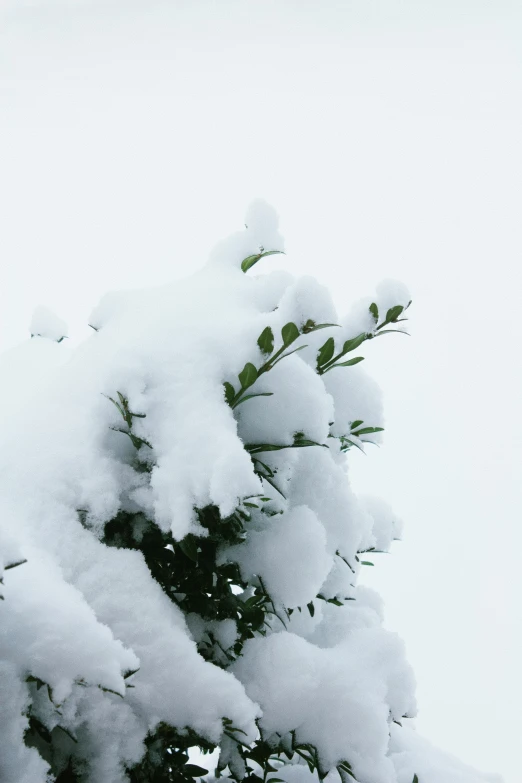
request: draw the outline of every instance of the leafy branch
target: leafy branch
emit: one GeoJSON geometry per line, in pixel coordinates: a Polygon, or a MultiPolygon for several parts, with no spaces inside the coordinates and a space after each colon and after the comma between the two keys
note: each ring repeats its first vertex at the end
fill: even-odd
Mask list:
{"type": "Polygon", "coordinates": [[[133,446],[137,449],[144,445],[151,449],[154,447],[145,439],[138,436],[132,431],[133,419],[138,418],[145,418],[146,414],[132,412],[129,407],[129,400],[117,390],[118,401],[108,395],[103,395],[113,403],[122,417],[127,427],[128,428],[111,427],[112,431],[120,432],[128,436],[132,442],[133,446]]]}
{"type": "Polygon", "coordinates": [[[364,357],[359,356],[340,363],[339,360],[359,347],[366,341],[390,332],[406,333],[400,329],[383,329],[390,324],[395,324],[408,319],[400,318],[411,302],[407,306],[397,305],[388,310],[383,321],[379,324],[379,313],[377,304],[373,303],[368,307],[376,325],[373,331],[361,333],[355,337],[344,342],[342,349],[336,355],[334,338],[330,337],[320,348],[317,355],[317,371],[320,376],[336,367],[352,366],[364,360],[364,357]]]}
{"type": "Polygon", "coordinates": [[[338,325],[329,323],[317,324],[309,318],[300,330],[294,322],[289,322],[282,327],[281,332],[282,345],[274,353],[274,335],[271,327],[267,326],[262,332],[257,340],[257,344],[261,352],[266,359],[259,368],[250,362],[246,363],[243,369],[238,375],[240,386],[238,392],[229,381],[224,383],[225,399],[232,409],[249,399],[261,396],[272,396],[273,392],[264,392],[245,395],[246,391],[257,381],[260,376],[269,371],[279,362],[296,352],[305,349],[306,345],[299,346],[290,350],[286,350],[303,334],[308,334],[317,330],[338,325]]]}
{"type": "Polygon", "coordinates": [[[327,437],[336,438],[340,441],[340,450],[345,453],[353,446],[364,452],[361,443],[375,443],[371,440],[361,436],[375,434],[384,431],[383,427],[368,426],[362,427],[364,423],[363,420],[357,420],[350,423],[350,429],[348,434],[337,436],[331,434],[327,437]]]}

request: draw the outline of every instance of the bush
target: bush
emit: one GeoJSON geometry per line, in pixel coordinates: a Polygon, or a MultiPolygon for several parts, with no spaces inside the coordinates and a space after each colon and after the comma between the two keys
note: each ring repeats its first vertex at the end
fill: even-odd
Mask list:
{"type": "Polygon", "coordinates": [[[379,392],[360,366],[363,352],[375,338],[402,330],[409,299],[401,285],[387,283],[340,322],[327,291],[311,278],[296,279],[285,273],[256,274],[264,257],[283,251],[276,216],[261,202],[248,211],[248,228],[218,245],[206,267],[187,281],[155,290],[107,295],[92,315],[93,335],[63,362],[59,352],[68,351],[60,321],[40,309],[32,340],[7,362],[3,409],[10,401],[2,452],[2,540],[6,570],[3,588],[0,677],[3,684],[0,777],[4,783],[86,781],[93,783],[191,781],[207,773],[202,755],[220,748],[216,775],[253,783],[293,782],[335,774],[345,783],[431,783],[443,770],[445,783],[466,781],[459,764],[428,750],[402,722],[415,714],[414,682],[400,639],[382,628],[379,596],[356,582],[374,552],[387,551],[401,524],[384,502],[354,497],[344,469],[350,450],[379,442],[383,428],[379,392]],[[47,368],[47,381],[34,393],[34,366],[47,368]]]}

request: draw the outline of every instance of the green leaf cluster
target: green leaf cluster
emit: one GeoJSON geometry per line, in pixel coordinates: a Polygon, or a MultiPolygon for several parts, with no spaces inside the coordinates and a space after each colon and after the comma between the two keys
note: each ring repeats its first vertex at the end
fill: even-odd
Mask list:
{"type": "MultiPolygon", "coordinates": [[[[406,306],[396,305],[388,309],[383,320],[379,324],[379,311],[377,303],[372,303],[369,308],[370,313],[375,321],[375,337],[387,326],[391,324],[395,324],[407,320],[406,318],[402,317],[411,304],[411,299],[406,306]]],[[[403,330],[385,330],[388,332],[392,331],[399,332],[403,330]]]]}
{"type": "MultiPolygon", "coordinates": [[[[347,452],[350,448],[354,446],[363,452],[363,450],[361,443],[375,443],[372,440],[364,437],[366,435],[375,434],[384,431],[384,427],[372,426],[363,427],[363,420],[357,420],[349,424],[349,431],[345,434],[337,436],[340,444],[340,450],[343,452],[347,452]]],[[[332,435],[331,435],[328,437],[337,437],[332,435]]]]}
{"type": "Polygon", "coordinates": [[[145,418],[145,414],[139,413],[135,413],[130,411],[128,399],[118,391],[117,394],[119,402],[107,395],[105,395],[114,405],[119,412],[125,423],[126,427],[119,427],[115,426],[111,427],[112,430],[123,433],[129,437],[134,447],[137,449],[144,445],[152,449],[152,445],[146,440],[136,435],[133,431],[133,420],[136,418],[145,418]]]}
{"type": "Polygon", "coordinates": [[[265,327],[259,336],[257,342],[258,347],[264,359],[263,363],[257,367],[251,362],[247,362],[242,370],[238,375],[239,387],[237,391],[233,384],[228,381],[224,382],[224,392],[226,401],[233,410],[240,404],[255,397],[265,396],[272,396],[273,392],[262,392],[244,395],[246,391],[253,386],[260,376],[268,372],[281,361],[296,352],[305,349],[307,345],[301,345],[288,351],[286,350],[297,341],[301,334],[307,334],[320,329],[337,326],[329,323],[317,324],[309,318],[300,328],[293,322],[289,322],[281,328],[281,344],[277,351],[274,351],[275,338],[271,326],[265,327]]]}

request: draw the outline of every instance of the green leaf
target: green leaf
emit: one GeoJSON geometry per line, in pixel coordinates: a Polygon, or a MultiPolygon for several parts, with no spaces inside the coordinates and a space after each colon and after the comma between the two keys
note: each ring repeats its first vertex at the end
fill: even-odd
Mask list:
{"type": "Polygon", "coordinates": [[[26,682],[32,682],[36,683],[37,690],[39,691],[41,687],[45,686],[46,684],[44,681],[39,678],[32,675],[28,675],[25,679],[26,682]]]}
{"type": "MultiPolygon", "coordinates": [[[[362,446],[349,438],[346,437],[345,440],[347,442],[354,446],[355,446],[364,454],[365,454],[364,449],[362,446]]],[[[347,447],[343,450],[348,450],[348,447],[347,447]]]]}
{"type": "Polygon", "coordinates": [[[274,488],[279,495],[281,495],[286,501],[286,496],[276,484],[270,476],[264,474],[260,474],[261,478],[264,480],[274,488]]]}
{"type": "Polygon", "coordinates": [[[130,431],[122,428],[116,427],[111,427],[110,429],[117,432],[127,435],[130,439],[134,447],[138,450],[141,446],[145,445],[151,449],[153,448],[151,443],[145,439],[139,437],[135,435],[130,431]]]}
{"type": "Polygon", "coordinates": [[[302,437],[294,439],[293,447],[298,447],[321,446],[325,445],[302,437]]]}
{"type": "Polygon", "coordinates": [[[271,328],[268,325],[263,331],[259,337],[257,343],[259,347],[263,354],[269,355],[273,352],[274,344],[274,336],[271,328]]]}
{"type": "Polygon", "coordinates": [[[287,498],[282,491],[277,486],[272,479],[274,478],[275,474],[273,470],[265,463],[258,459],[259,458],[253,457],[254,471],[264,480],[268,483],[285,499],[287,498]],[[258,466],[261,466],[265,472],[262,472],[258,466]]]}
{"type": "Polygon", "coordinates": [[[386,316],[386,323],[394,322],[402,314],[404,307],[400,305],[396,305],[388,310],[386,316]]]}
{"type": "Polygon", "coordinates": [[[263,595],[254,595],[249,598],[245,601],[242,602],[247,609],[251,608],[258,605],[258,604],[263,603],[267,598],[263,595]]]}
{"type": "Polygon", "coordinates": [[[382,329],[384,330],[378,332],[374,337],[378,337],[384,334],[391,333],[396,333],[403,334],[410,337],[409,333],[401,329],[382,329]]]}
{"type": "Polygon", "coordinates": [[[271,444],[246,444],[245,448],[249,453],[253,453],[269,451],[275,451],[284,449],[289,448],[288,446],[271,444]]]}
{"type": "Polygon", "coordinates": [[[295,323],[289,322],[282,328],[281,333],[283,341],[284,346],[287,347],[296,340],[299,336],[299,331],[295,323]]]}
{"type": "Polygon", "coordinates": [[[307,605],[307,607],[312,618],[314,616],[315,612],[315,607],[313,601],[310,601],[307,605]]]}
{"type": "Polygon", "coordinates": [[[187,764],[182,767],[183,772],[192,777],[200,777],[204,776],[208,774],[208,770],[194,764],[187,764]]]}
{"type": "Polygon", "coordinates": [[[372,566],[373,568],[374,564],[375,563],[368,561],[360,561],[360,562],[361,565],[372,566]]]}
{"type": "Polygon", "coordinates": [[[317,357],[317,366],[321,367],[331,360],[334,354],[335,348],[334,338],[330,337],[321,347],[318,352],[317,357]]]}
{"type": "Polygon", "coordinates": [[[123,695],[112,689],[100,685],[96,686],[102,691],[106,693],[110,693],[119,697],[123,699],[124,697],[123,695]]]}
{"type": "Polygon", "coordinates": [[[188,534],[185,538],[178,542],[177,542],[179,547],[183,553],[187,557],[194,562],[197,563],[198,557],[198,551],[196,539],[192,534],[188,534]]]}
{"type": "Polygon", "coordinates": [[[343,346],[343,354],[350,352],[360,346],[367,338],[366,333],[363,333],[352,339],[345,342],[343,346]]]}
{"type": "Polygon", "coordinates": [[[352,567],[347,559],[341,554],[339,550],[337,550],[336,553],[336,555],[342,559],[343,561],[354,574],[355,574],[355,570],[352,567]]]}
{"type": "Polygon", "coordinates": [[[343,779],[341,773],[341,771],[346,773],[356,781],[355,775],[353,773],[351,766],[348,762],[343,762],[337,766],[337,770],[338,770],[342,781],[343,779]]]}
{"type": "Polygon", "coordinates": [[[115,405],[119,412],[122,417],[125,418],[125,414],[124,411],[118,402],[117,402],[111,397],[107,395],[103,395],[108,399],[115,405]]]}
{"type": "Polygon", "coordinates": [[[372,303],[369,308],[369,310],[375,321],[377,324],[378,318],[378,307],[376,303],[372,303]]]}
{"type": "Polygon", "coordinates": [[[55,728],[59,729],[67,735],[73,742],[77,744],[78,740],[69,730],[58,724],[57,724],[55,728]]]}
{"type": "Polygon", "coordinates": [[[356,432],[352,431],[351,435],[352,434],[358,437],[361,435],[366,434],[373,434],[379,432],[384,431],[384,428],[380,427],[368,427],[360,429],[356,432]]]}
{"type": "Polygon", "coordinates": [[[23,559],[18,561],[5,565],[4,570],[8,570],[19,566],[27,562],[27,559],[23,559]]]}
{"type": "Polygon", "coordinates": [[[261,257],[261,254],[254,254],[245,258],[241,263],[241,267],[242,271],[246,273],[261,257]]]}
{"type": "Polygon", "coordinates": [[[310,318],[303,326],[301,330],[303,334],[311,333],[311,332],[330,327],[340,327],[340,325],[331,323],[327,323],[317,324],[310,318]]]}
{"type": "Polygon", "coordinates": [[[284,253],[285,251],[273,250],[271,251],[264,251],[257,254],[250,255],[241,262],[241,267],[242,271],[246,273],[246,272],[262,258],[271,255],[284,253]]]}
{"type": "Polygon", "coordinates": [[[353,430],[363,424],[363,420],[357,420],[351,423],[351,430],[353,430]]]}
{"type": "Polygon", "coordinates": [[[326,328],[332,327],[336,327],[341,328],[339,324],[331,323],[324,323],[316,325],[313,329],[309,330],[311,331],[315,331],[326,328]]]}
{"type": "Polygon", "coordinates": [[[297,448],[313,446],[317,446],[326,447],[325,444],[321,444],[317,442],[303,438],[299,438],[295,440],[293,444],[287,445],[268,444],[268,443],[245,444],[244,449],[252,454],[269,451],[275,451],[292,448],[297,448]]]}
{"type": "Polygon", "coordinates": [[[231,406],[233,402],[235,395],[235,390],[231,383],[226,382],[223,384],[225,392],[225,399],[227,403],[231,406]]]}
{"type": "Polygon", "coordinates": [[[254,384],[257,378],[258,373],[256,367],[252,363],[247,362],[238,377],[241,384],[242,389],[248,388],[254,384]]]}
{"type": "Polygon", "coordinates": [[[417,774],[415,774],[413,779],[412,783],[419,783],[419,780],[417,774]]]}
{"type": "Polygon", "coordinates": [[[245,401],[256,397],[260,397],[273,396],[273,393],[269,393],[268,392],[264,393],[258,393],[247,395],[241,398],[237,401],[233,407],[235,408],[236,407],[245,401]]]}
{"type": "Polygon", "coordinates": [[[270,478],[273,478],[275,474],[274,473],[271,468],[260,460],[256,458],[255,462],[262,466],[262,467],[270,478]]]}
{"type": "Polygon", "coordinates": [[[36,732],[44,741],[50,744],[52,740],[51,734],[45,725],[35,717],[33,715],[29,715],[29,729],[36,732]]]}
{"type": "Polygon", "coordinates": [[[139,668],[135,669],[126,671],[123,675],[124,680],[125,679],[128,679],[139,671],[139,668]]]}
{"type": "Polygon", "coordinates": [[[327,369],[332,369],[335,367],[340,367],[351,366],[355,365],[364,360],[364,357],[357,357],[352,359],[345,362],[332,364],[334,365],[327,369]]]}

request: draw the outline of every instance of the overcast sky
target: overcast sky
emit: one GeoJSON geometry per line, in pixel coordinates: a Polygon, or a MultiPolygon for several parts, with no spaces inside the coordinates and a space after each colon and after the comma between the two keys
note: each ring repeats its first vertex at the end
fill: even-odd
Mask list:
{"type": "Polygon", "coordinates": [[[89,312],[106,289],[154,285],[184,276],[201,265],[214,242],[242,225],[245,208],[254,196],[266,198],[278,209],[289,255],[265,261],[265,270],[282,264],[297,274],[313,274],[330,287],[341,312],[385,277],[399,278],[412,289],[411,338],[394,335],[368,346],[367,363],[384,390],[388,430],[383,448],[352,456],[354,489],[385,496],[405,521],[404,541],[389,555],[380,555],[367,581],[383,592],[387,606],[387,624],[404,637],[418,680],[419,730],[435,743],[482,770],[502,772],[507,783],[520,783],[519,745],[522,726],[521,512],[522,505],[521,342],[522,6],[519,0],[215,0],[61,0],[0,0],[0,348],[10,348],[26,338],[33,307],[44,303],[68,321],[73,341],[86,336],[89,312]]]}

